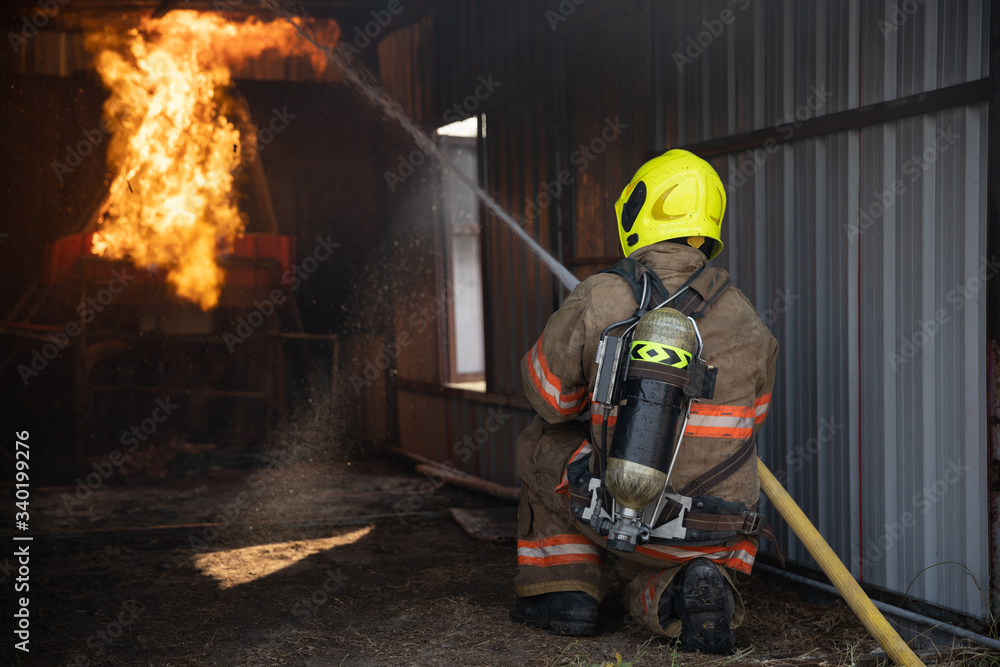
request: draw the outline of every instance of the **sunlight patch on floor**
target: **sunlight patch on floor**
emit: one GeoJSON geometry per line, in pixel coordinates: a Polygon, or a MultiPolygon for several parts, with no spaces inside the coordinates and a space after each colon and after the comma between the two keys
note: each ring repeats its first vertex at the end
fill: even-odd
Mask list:
{"type": "Polygon", "coordinates": [[[337,547],[352,544],[367,535],[374,529],[374,524],[355,531],[332,537],[261,545],[195,555],[194,565],[201,573],[214,579],[219,583],[219,587],[224,590],[260,579],[313,555],[337,547]]]}

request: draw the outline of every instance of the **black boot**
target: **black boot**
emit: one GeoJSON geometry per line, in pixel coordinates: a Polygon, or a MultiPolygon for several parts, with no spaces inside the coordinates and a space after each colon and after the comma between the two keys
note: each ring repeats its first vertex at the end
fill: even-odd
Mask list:
{"type": "Polygon", "coordinates": [[[599,605],[598,601],[587,593],[576,591],[558,592],[525,597],[518,597],[510,611],[512,620],[562,635],[593,635],[596,629],[599,605]]]}
{"type": "Polygon", "coordinates": [[[718,567],[706,558],[698,558],[690,563],[678,574],[668,590],[661,599],[659,610],[660,625],[665,628],[668,621],[679,618],[682,622],[680,650],[685,651],[698,651],[711,654],[732,654],[735,648],[735,639],[730,626],[730,622],[735,606],[733,594],[718,567]]]}

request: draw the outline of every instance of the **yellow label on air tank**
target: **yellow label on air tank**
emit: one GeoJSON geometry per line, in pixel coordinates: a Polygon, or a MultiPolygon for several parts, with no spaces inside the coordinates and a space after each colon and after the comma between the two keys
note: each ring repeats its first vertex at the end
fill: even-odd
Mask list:
{"type": "Polygon", "coordinates": [[[637,340],[632,343],[630,356],[632,360],[652,362],[679,368],[684,368],[688,366],[692,357],[692,353],[683,349],[655,342],[637,340]]]}

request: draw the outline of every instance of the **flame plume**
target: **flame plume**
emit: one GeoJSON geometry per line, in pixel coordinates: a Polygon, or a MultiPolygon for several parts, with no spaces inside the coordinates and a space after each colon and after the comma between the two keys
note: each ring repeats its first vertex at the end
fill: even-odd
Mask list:
{"type": "MultiPolygon", "coordinates": [[[[229,95],[232,85],[230,67],[270,49],[282,55],[307,55],[318,73],[325,71],[325,55],[296,37],[294,24],[283,21],[264,22],[255,18],[233,23],[217,15],[175,10],[160,19],[148,19],[123,34],[106,31],[89,33],[86,46],[95,53],[96,69],[111,94],[103,109],[114,133],[108,147],[107,163],[113,175],[107,209],[93,241],[93,252],[107,258],[131,260],[137,267],[167,270],[166,280],[178,295],[208,310],[217,304],[225,273],[216,261],[219,254],[230,251],[233,242],[245,229],[245,216],[237,209],[233,176],[247,156],[254,156],[256,130],[229,95]]],[[[337,24],[327,24],[325,36],[332,46],[338,35],[337,24]]]]}

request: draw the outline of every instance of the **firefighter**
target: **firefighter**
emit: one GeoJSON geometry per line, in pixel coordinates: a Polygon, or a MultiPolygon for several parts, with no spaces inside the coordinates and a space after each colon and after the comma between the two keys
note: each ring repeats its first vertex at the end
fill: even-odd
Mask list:
{"type": "MultiPolygon", "coordinates": [[[[705,265],[722,251],[721,224],[727,198],[720,177],[707,162],[684,150],[672,150],[640,167],[615,205],[622,251],[631,268],[595,274],[581,283],[551,317],[521,365],[526,394],[538,414],[517,441],[517,468],[522,481],[518,534],[518,565],[511,619],[558,634],[589,635],[596,631],[599,605],[606,596],[617,595],[632,617],[657,635],[680,639],[683,650],[725,654],[734,651],[734,630],[746,613],[734,579],[750,573],[757,551],[758,537],[771,531],[756,512],[759,493],[755,438],[769,410],[778,344],[745,296],[729,282],[726,272],[705,265]],[[680,539],[651,537],[629,553],[609,548],[608,538],[581,516],[598,494],[589,482],[600,476],[614,432],[618,414],[593,402],[598,346],[604,329],[635,314],[638,294],[636,276],[648,271],[666,293],[682,300],[681,292],[692,297],[699,311],[693,314],[702,340],[701,356],[716,375],[712,399],[692,402],[668,484],[691,501],[680,539]]],[[[672,519],[665,507],[654,525],[672,519]]]]}

